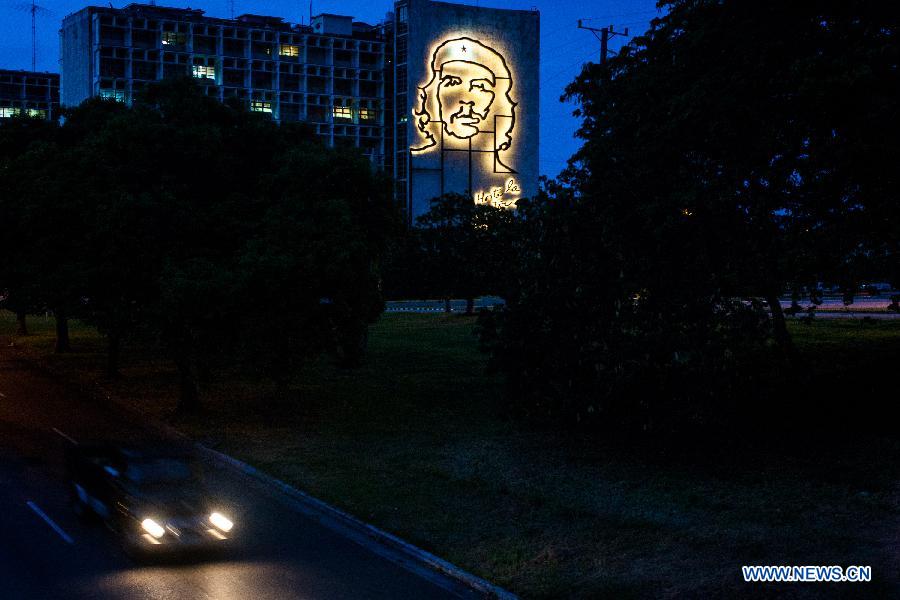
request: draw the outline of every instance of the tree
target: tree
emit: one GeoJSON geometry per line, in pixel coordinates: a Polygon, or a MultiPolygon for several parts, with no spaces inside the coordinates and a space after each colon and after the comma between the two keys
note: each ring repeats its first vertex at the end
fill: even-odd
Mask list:
{"type": "Polygon", "coordinates": [[[179,378],[179,412],[199,410],[202,387],[214,369],[242,365],[285,387],[304,361],[328,351],[349,367],[362,361],[368,325],[381,314],[380,269],[388,239],[400,228],[388,197],[389,183],[374,174],[369,161],[353,149],[327,149],[305,124],[276,125],[269,117],[209,98],[191,77],[152,84],[129,106],[94,98],[67,112],[63,127],[20,119],[0,126],[0,208],[12,235],[1,237],[0,287],[9,304],[26,311],[48,306],[58,317],[58,351],[65,351],[67,319],[72,315],[96,326],[108,339],[107,375],[117,377],[122,341],[134,339],[159,349],[175,363],[179,378]]]}
{"type": "Polygon", "coordinates": [[[789,287],[839,277],[848,286],[880,257],[897,255],[896,171],[884,159],[895,154],[897,114],[889,108],[897,76],[896,22],[887,8],[866,3],[795,3],[679,0],[660,3],[665,14],[606,65],[589,64],[567,89],[566,98],[578,101],[583,145],[561,177],[532,208],[523,230],[522,270],[506,311],[483,324],[484,340],[521,410],[544,419],[629,425],[641,429],[713,421],[726,415],[775,367],[769,362],[797,363],[778,298],[789,287]],[[768,350],[770,335],[780,351],[773,357],[768,350]],[[763,312],[758,297],[766,299],[771,316],[763,312]]]}
{"type": "Polygon", "coordinates": [[[360,363],[368,326],[383,312],[383,302],[379,287],[379,266],[389,238],[399,225],[390,204],[388,183],[375,176],[368,161],[353,151],[325,148],[317,142],[296,145],[276,161],[277,169],[260,189],[264,209],[253,232],[241,249],[239,268],[242,291],[260,310],[249,311],[242,335],[245,358],[279,383],[305,360],[321,352],[335,352],[340,363],[349,367],[360,363]]]}
{"type": "MultiPolygon", "coordinates": [[[[567,98],[578,100],[584,123],[579,135],[586,141],[568,175],[580,194],[610,206],[608,218],[617,223],[634,204],[654,239],[683,213],[695,224],[708,250],[698,254],[692,244],[690,256],[677,252],[654,257],[654,265],[668,256],[682,264],[690,259],[713,276],[723,292],[762,295],[770,306],[776,339],[789,357],[792,348],[777,298],[789,287],[830,280],[854,287],[873,253],[886,247],[897,250],[896,208],[896,171],[884,162],[898,138],[883,132],[897,130],[897,115],[889,108],[896,83],[897,39],[892,9],[863,2],[804,3],[676,1],[660,3],[666,14],[607,65],[589,65],[567,91],[567,98]]],[[[638,255],[655,243],[649,236],[636,236],[638,255]]]]}
{"type": "MultiPolygon", "coordinates": [[[[82,244],[84,207],[80,203],[83,199],[72,190],[61,166],[65,152],[57,125],[50,122],[35,122],[19,129],[21,149],[8,164],[6,175],[7,189],[5,197],[17,207],[8,209],[15,216],[17,229],[10,239],[18,268],[18,276],[11,279],[20,286],[18,296],[32,310],[45,308],[53,311],[56,323],[56,353],[68,352],[70,348],[68,322],[71,315],[78,310],[83,293],[82,277],[84,266],[79,251],[82,244]]],[[[14,290],[11,297],[17,298],[14,290]]]]}
{"type": "Polygon", "coordinates": [[[62,182],[67,197],[81,204],[81,243],[77,254],[84,266],[81,272],[83,295],[76,316],[96,326],[108,339],[107,376],[117,378],[122,339],[137,326],[140,311],[153,297],[154,273],[150,256],[159,249],[155,239],[157,221],[152,212],[157,160],[164,148],[160,142],[152,145],[136,131],[148,129],[149,124],[134,118],[136,114],[113,100],[93,99],[66,113],[66,120],[62,128],[60,157],[54,169],[55,177],[62,182]]]}
{"type": "Polygon", "coordinates": [[[383,183],[377,181],[367,160],[353,152],[326,149],[307,126],[279,126],[266,117],[207,98],[195,81],[177,78],[151,86],[133,107],[106,119],[96,114],[104,105],[79,109],[70,120],[78,138],[89,213],[86,281],[90,284],[83,316],[108,335],[110,342],[109,373],[115,374],[120,340],[131,335],[156,343],[175,363],[179,376],[179,412],[199,410],[202,387],[214,369],[242,365],[285,386],[305,359],[327,351],[336,352],[346,364],[358,362],[367,326],[382,310],[377,270],[386,237],[393,228],[383,183]],[[92,121],[86,132],[79,127],[92,121]]]}
{"type": "Polygon", "coordinates": [[[4,299],[3,304],[16,313],[18,324],[17,335],[27,335],[28,331],[26,318],[28,313],[42,309],[44,305],[39,291],[39,278],[34,266],[33,247],[30,242],[34,232],[26,221],[33,208],[32,192],[36,181],[41,181],[46,170],[46,165],[42,163],[49,147],[53,146],[56,133],[56,124],[42,119],[22,115],[0,120],[0,215],[3,225],[3,230],[0,236],[0,294],[4,299]]]}
{"type": "Polygon", "coordinates": [[[445,301],[449,313],[449,300],[455,296],[467,299],[467,314],[472,314],[475,296],[490,294],[504,294],[506,274],[511,256],[516,218],[514,212],[484,204],[476,204],[466,195],[451,193],[431,200],[431,210],[418,218],[415,234],[419,244],[419,259],[423,269],[427,288],[445,301]]]}

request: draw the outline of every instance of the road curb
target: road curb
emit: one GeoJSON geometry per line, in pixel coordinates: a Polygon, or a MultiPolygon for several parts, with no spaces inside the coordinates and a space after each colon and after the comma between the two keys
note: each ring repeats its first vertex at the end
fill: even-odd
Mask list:
{"type": "Polygon", "coordinates": [[[422,576],[433,574],[432,581],[438,576],[442,576],[486,598],[501,600],[518,600],[518,596],[473,574],[394,535],[365,522],[272,476],[267,474],[240,460],[204,445],[178,429],[141,409],[95,386],[65,379],[41,358],[27,356],[17,353],[21,359],[68,386],[76,388],[77,392],[104,404],[147,427],[167,436],[184,440],[207,457],[283,494],[299,504],[307,513],[316,515],[321,524],[395,563],[422,576]]]}
{"type": "Polygon", "coordinates": [[[124,402],[118,398],[103,394],[103,399],[132,415],[151,420],[148,424],[162,432],[191,442],[197,451],[218,462],[282,493],[300,504],[310,512],[320,516],[319,522],[330,529],[351,538],[355,542],[408,569],[418,566],[425,572],[435,572],[463,585],[487,598],[501,600],[518,600],[518,596],[408,542],[390,533],[363,521],[344,511],[286,483],[234,457],[206,446],[169,424],[150,417],[139,408],[124,402]],[[394,552],[390,553],[382,552],[376,545],[383,545],[394,552]],[[340,530],[335,524],[339,524],[344,531],[340,530]],[[349,532],[357,535],[348,536],[349,532]]]}
{"type": "MultiPolygon", "coordinates": [[[[488,598],[495,598],[499,600],[518,600],[518,596],[462,569],[453,564],[391,534],[357,518],[274,477],[265,473],[246,463],[228,455],[195,442],[195,447],[201,452],[221,463],[225,464],[266,485],[273,487],[317,513],[334,520],[361,535],[363,539],[373,541],[400,553],[404,558],[456,581],[488,598]]],[[[395,561],[404,566],[409,566],[403,561],[395,561]]],[[[355,539],[359,544],[361,539],[355,539]]]]}

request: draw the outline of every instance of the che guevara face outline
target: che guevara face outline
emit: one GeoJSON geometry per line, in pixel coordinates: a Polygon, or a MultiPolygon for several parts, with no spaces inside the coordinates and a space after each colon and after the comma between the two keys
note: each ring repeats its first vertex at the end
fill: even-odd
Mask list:
{"type": "Polygon", "coordinates": [[[441,66],[437,91],[440,110],[440,119],[443,123],[446,133],[460,139],[466,139],[478,134],[482,128],[482,124],[487,122],[494,99],[495,78],[493,73],[483,65],[467,61],[450,61],[441,66]]]}
{"type": "Polygon", "coordinates": [[[499,152],[509,150],[513,140],[512,134],[515,124],[517,103],[511,97],[513,83],[511,73],[504,57],[494,49],[473,38],[463,36],[445,40],[434,49],[429,64],[430,80],[418,88],[418,100],[413,110],[416,128],[422,137],[422,145],[410,147],[412,153],[422,153],[435,146],[441,134],[460,140],[472,140],[479,133],[493,136],[492,149],[495,157],[494,172],[516,172],[500,161],[499,152]]]}

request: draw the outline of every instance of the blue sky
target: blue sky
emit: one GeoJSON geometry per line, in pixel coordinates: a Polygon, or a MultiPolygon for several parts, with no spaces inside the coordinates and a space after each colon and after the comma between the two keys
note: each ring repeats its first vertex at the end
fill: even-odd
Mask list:
{"type": "MultiPolygon", "coordinates": [[[[501,8],[526,9],[537,8],[541,13],[541,174],[556,176],[579,145],[573,135],[579,123],[571,114],[574,106],[558,101],[564,88],[578,73],[584,62],[598,60],[599,43],[589,31],[576,29],[577,19],[585,19],[588,25],[599,27],[612,24],[618,29],[629,27],[632,34],[645,30],[656,13],[655,0],[597,0],[590,3],[567,0],[497,0],[483,1],[463,0],[457,3],[501,8]]],[[[26,0],[0,0],[0,68],[30,69],[31,56],[30,16],[26,0]]],[[[42,9],[37,16],[38,71],[58,71],[59,42],[58,35],[59,23],[64,16],[89,5],[107,5],[107,2],[86,2],[82,0],[37,0],[42,9]]],[[[359,20],[374,24],[380,22],[394,3],[390,0],[313,0],[313,11],[350,15],[359,20]]],[[[280,16],[291,22],[308,19],[309,0],[234,0],[235,14],[250,13],[280,16]]],[[[230,16],[230,2],[226,0],[158,0],[157,5],[200,8],[209,16],[226,17],[230,16]]],[[[624,38],[617,37],[611,45],[612,50],[618,48],[624,38]]],[[[113,7],[121,7],[131,2],[113,1],[113,7]]]]}

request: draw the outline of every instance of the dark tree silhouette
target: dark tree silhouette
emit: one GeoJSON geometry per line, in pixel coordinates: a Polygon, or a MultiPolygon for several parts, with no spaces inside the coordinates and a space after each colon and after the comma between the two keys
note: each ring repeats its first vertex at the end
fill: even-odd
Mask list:
{"type": "Polygon", "coordinates": [[[800,3],[678,0],[659,4],[664,15],[605,65],[589,64],[567,89],[566,98],[577,101],[584,144],[561,177],[532,208],[523,231],[522,271],[506,312],[482,324],[483,338],[497,366],[507,374],[515,406],[541,419],[634,425],[642,429],[705,421],[734,413],[736,406],[770,372],[769,359],[784,365],[798,363],[778,299],[789,287],[836,280],[850,290],[861,276],[886,273],[898,250],[897,170],[890,163],[897,154],[897,23],[893,6],[864,2],[800,3]],[[766,342],[773,337],[778,351],[773,357],[766,342]]]}

